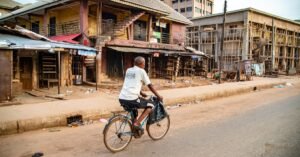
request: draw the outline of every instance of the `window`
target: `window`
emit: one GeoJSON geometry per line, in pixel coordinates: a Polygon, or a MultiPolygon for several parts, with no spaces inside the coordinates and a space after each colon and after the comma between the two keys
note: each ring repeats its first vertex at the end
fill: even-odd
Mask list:
{"type": "Polygon", "coordinates": [[[49,21],[49,35],[51,36],[55,36],[56,34],[56,17],[51,17],[49,21]]]}
{"type": "Polygon", "coordinates": [[[191,12],[192,11],[192,7],[187,7],[186,10],[187,12],[191,12]]]}
{"type": "Polygon", "coordinates": [[[178,9],[176,9],[174,10],[178,12],[178,9]]]}
{"type": "Polygon", "coordinates": [[[229,26],[230,30],[230,34],[236,33],[237,31],[237,25],[231,25],[229,26]]]}
{"type": "Polygon", "coordinates": [[[148,24],[144,21],[142,21],[138,20],[134,22],[134,40],[145,41],[146,41],[147,29],[147,25],[145,24],[148,24]]]}
{"type": "Polygon", "coordinates": [[[178,0],[173,0],[172,2],[173,4],[178,3],[178,0]]]}
{"type": "Polygon", "coordinates": [[[31,26],[32,31],[38,34],[39,34],[39,21],[36,21],[32,23],[31,26]]]}
{"type": "Polygon", "coordinates": [[[185,11],[185,8],[181,8],[180,11],[182,13],[186,12],[185,11]]]}
{"type": "Polygon", "coordinates": [[[184,2],[186,0],[180,0],[180,2],[184,2]]]}
{"type": "Polygon", "coordinates": [[[196,12],[201,14],[202,10],[200,8],[196,7],[195,8],[195,12],[196,12]]]}

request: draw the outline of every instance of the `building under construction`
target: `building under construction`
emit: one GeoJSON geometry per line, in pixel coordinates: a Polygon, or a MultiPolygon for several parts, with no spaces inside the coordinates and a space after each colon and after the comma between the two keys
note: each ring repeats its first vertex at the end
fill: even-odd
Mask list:
{"type": "MultiPolygon", "coordinates": [[[[251,72],[255,71],[257,75],[272,74],[279,72],[283,72],[296,73],[296,70],[300,70],[299,56],[300,54],[300,23],[284,18],[251,8],[250,8],[228,12],[226,16],[226,21],[224,35],[224,42],[223,61],[222,68],[224,72],[237,71],[237,70],[241,62],[250,61],[252,62],[251,72]]],[[[192,19],[193,26],[187,28],[187,35],[186,44],[196,49],[204,52],[211,56],[209,66],[209,70],[212,71],[218,68],[219,64],[221,37],[223,21],[223,14],[221,13],[192,19]]]]}

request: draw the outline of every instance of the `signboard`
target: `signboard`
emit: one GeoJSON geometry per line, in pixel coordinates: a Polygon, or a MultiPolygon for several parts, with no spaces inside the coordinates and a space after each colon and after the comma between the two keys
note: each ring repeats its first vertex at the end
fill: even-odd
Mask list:
{"type": "Polygon", "coordinates": [[[161,33],[159,32],[153,32],[153,36],[158,39],[162,38],[161,37],[161,33]]]}
{"type": "Polygon", "coordinates": [[[154,52],[153,55],[153,57],[159,57],[159,52],[154,52]]]}

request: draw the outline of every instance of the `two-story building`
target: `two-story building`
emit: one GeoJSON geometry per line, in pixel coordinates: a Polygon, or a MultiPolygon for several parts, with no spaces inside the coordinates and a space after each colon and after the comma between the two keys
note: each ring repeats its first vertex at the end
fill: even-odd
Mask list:
{"type": "Polygon", "coordinates": [[[72,64],[77,66],[78,71],[74,71],[74,75],[81,75],[83,80],[93,82],[96,80],[100,81],[108,77],[118,78],[122,78],[127,68],[133,65],[133,60],[135,56],[141,55],[146,58],[147,71],[151,77],[173,78],[179,75],[188,75],[190,70],[184,62],[194,60],[196,54],[187,51],[184,46],[186,26],[193,23],[164,3],[159,0],[148,0],[146,1],[134,0],[52,0],[50,1],[42,1],[15,11],[8,15],[0,18],[0,22],[7,24],[17,24],[38,33],[46,36],[54,40],[81,44],[97,48],[99,52],[96,63],[92,58],[84,56],[73,56],[72,64]]]}

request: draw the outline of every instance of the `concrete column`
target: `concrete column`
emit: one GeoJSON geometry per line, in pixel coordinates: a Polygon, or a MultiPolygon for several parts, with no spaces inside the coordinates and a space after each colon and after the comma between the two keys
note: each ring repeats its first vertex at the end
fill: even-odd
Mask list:
{"type": "Polygon", "coordinates": [[[88,33],[88,0],[80,0],[80,30],[82,34],[83,38],[82,37],[82,41],[81,43],[87,46],[89,46],[88,33]]]}
{"type": "Polygon", "coordinates": [[[275,49],[276,41],[275,37],[276,29],[274,22],[274,19],[272,19],[272,69],[276,68],[275,67],[275,56],[276,58],[275,53],[275,49]]]}
{"type": "Polygon", "coordinates": [[[49,15],[47,9],[45,9],[43,17],[43,27],[44,35],[47,36],[48,36],[48,21],[49,15]]]}
{"type": "Polygon", "coordinates": [[[214,58],[215,56],[215,61],[218,62],[218,58],[219,52],[220,48],[219,50],[218,45],[219,47],[218,42],[218,35],[219,33],[218,28],[218,24],[216,24],[216,28],[215,39],[215,54],[214,58]]]}
{"type": "Polygon", "coordinates": [[[38,53],[36,50],[32,58],[32,87],[33,89],[37,89],[38,87],[38,60],[37,53],[38,53]]]}
{"type": "Polygon", "coordinates": [[[244,12],[244,29],[243,38],[244,36],[243,40],[243,44],[242,48],[243,46],[242,53],[242,60],[244,60],[248,59],[247,54],[248,56],[249,48],[249,25],[248,12],[244,12]]]}
{"type": "MultiPolygon", "coordinates": [[[[153,15],[149,14],[148,23],[148,30],[147,41],[149,42],[151,38],[153,30],[152,27],[152,16],[153,15]]],[[[170,26],[170,43],[173,43],[173,34],[171,34],[172,32],[172,23],[170,26]]]]}

